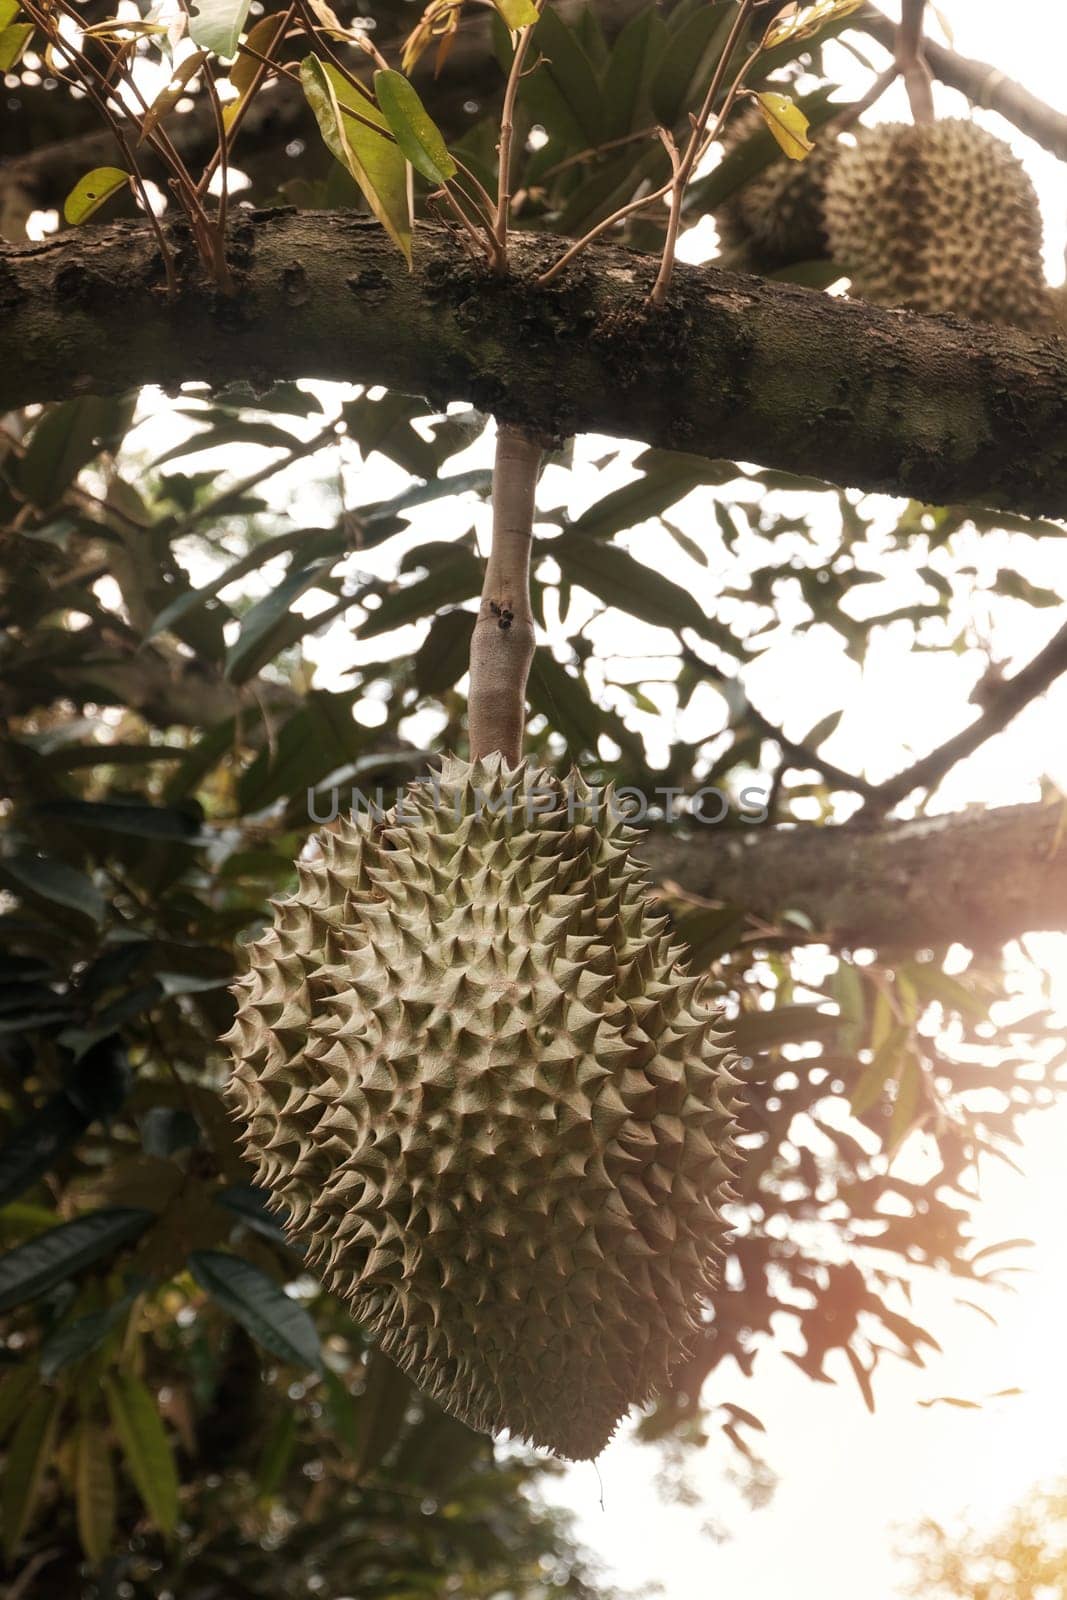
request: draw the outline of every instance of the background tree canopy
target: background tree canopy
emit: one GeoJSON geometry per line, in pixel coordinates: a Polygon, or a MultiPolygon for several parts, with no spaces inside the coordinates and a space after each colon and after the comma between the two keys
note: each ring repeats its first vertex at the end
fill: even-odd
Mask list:
{"type": "MultiPolygon", "coordinates": [[[[697,1446],[719,1429],[760,1481],[745,1380],[777,1344],[816,1382],[848,1363],[863,1403],[875,1406],[880,1361],[921,1362],[939,1343],[911,1314],[912,1285],[935,1269],[984,1307],[1015,1242],[977,1237],[971,1218],[979,1156],[1009,1157],[1021,1116],[1055,1103],[1065,1051],[1040,983],[1008,941],[1067,924],[1062,803],[1052,784],[1030,805],[944,815],[938,787],[1067,667],[1067,628],[1053,632],[1061,596],[1033,575],[1062,534],[1062,459],[1041,456],[1025,490],[1007,466],[1010,429],[1065,359],[1060,341],[983,331],[986,371],[1014,376],[994,449],[959,472],[861,442],[833,485],[828,435],[807,427],[803,389],[759,390],[761,445],[736,392],[738,462],[714,458],[685,408],[651,424],[639,451],[617,441],[639,412],[583,386],[574,319],[619,370],[682,368],[688,322],[592,321],[596,283],[561,292],[557,349],[520,273],[479,301],[424,266],[464,255],[462,224],[417,174],[413,278],[324,139],[293,71],[313,45],[373,72],[344,31],[358,17],[391,65],[418,19],[415,5],[200,7],[222,31],[195,61],[187,38],[166,67],[152,29],[83,31],[77,61],[44,50],[50,13],[0,3],[0,64],[7,68],[0,197],[5,404],[1,449],[4,844],[0,865],[0,1239],[2,1534],[17,1591],[110,1594],[460,1596],[607,1594],[549,1500],[553,1463],[475,1435],[417,1394],[306,1271],[241,1160],[222,1096],[232,977],[313,827],[354,789],[390,797],[438,751],[464,748],[467,656],[480,587],[490,412],[535,411],[517,352],[573,389],[586,437],[557,449],[540,483],[533,592],[539,642],[529,686],[529,753],[656,796],[646,853],[675,926],[713,978],[743,1063],[745,1162],[726,1277],[695,1355],[640,1426],[642,1437],[697,1446]],[[124,180],[111,191],[111,224],[77,233],[56,216],[85,172],[130,154],[71,75],[99,84],[116,62],[139,77],[155,130],[136,158],[170,228],[174,158],[199,179],[218,146],[217,79],[232,123],[230,226],[238,255],[251,228],[278,229],[289,283],[266,320],[210,283],[181,220],[165,236],[180,287],[167,303],[156,241],[124,180]],[[972,650],[1023,608],[1037,648],[1010,678],[991,669],[958,714],[959,734],[898,770],[843,771],[831,749],[858,670],[891,638],[937,663],[972,650]],[[358,310],[370,329],[366,369],[344,346],[299,242],[349,241],[347,211],[363,214],[358,310]],[[762,690],[796,670],[798,647],[830,630],[840,643],[843,673],[813,725],[782,728],[762,690]],[[401,293],[448,332],[449,347],[413,349],[395,310],[401,293]],[[391,389],[359,385],[392,359],[410,375],[391,389]],[[928,504],[926,481],[975,503],[928,504]],[[151,253],[155,284],[122,275],[151,253]]],[[[737,15],[730,3],[616,4],[545,6],[518,96],[512,226],[540,265],[671,174],[658,125],[685,137],[737,15]]],[[[503,0],[496,9],[441,5],[412,79],[452,153],[490,194],[510,47],[503,0]]],[[[749,313],[892,334],[968,366],[972,329],[843,306],[812,292],[841,276],[833,261],[810,258],[774,271],[770,288],[715,278],[739,322],[714,324],[720,360],[743,365],[737,329],[749,313]]],[[[817,131],[841,106],[823,51],[837,37],[880,64],[893,29],[868,8],[817,7],[816,27],[761,54],[747,83],[791,95],[817,131]]],[[[778,146],[758,129],[690,184],[681,224],[696,225],[765,174],[778,146]]],[[[1007,84],[1000,109],[1064,156],[1065,123],[1007,84]]],[[[625,217],[601,248],[659,255],[666,210],[625,217]]],[[[933,50],[934,72],[979,94],[973,64],[933,50]]],[[[84,30],[112,13],[90,0],[58,10],[84,30]]]]}

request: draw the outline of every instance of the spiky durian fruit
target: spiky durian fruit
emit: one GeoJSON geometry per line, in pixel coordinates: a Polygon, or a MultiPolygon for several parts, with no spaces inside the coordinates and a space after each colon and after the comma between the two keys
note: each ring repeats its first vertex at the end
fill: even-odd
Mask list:
{"type": "Polygon", "coordinates": [[[841,146],[825,182],[825,221],[832,256],[851,277],[853,294],[874,302],[1038,330],[1049,325],[1052,313],[1042,267],[1042,223],[1036,195],[1022,165],[1004,142],[967,120],[951,119],[927,125],[885,124],[859,131],[854,147],[841,146]]]}
{"type": "Polygon", "coordinates": [[[710,1003],[648,899],[645,874],[630,852],[639,835],[613,812],[611,793],[523,767],[508,772],[496,757],[474,766],[449,758],[435,783],[413,786],[385,819],[359,814],[319,837],[321,860],[301,866],[299,892],[276,905],[273,930],[251,948],[250,972],[239,982],[231,1096],[259,1175],[334,1288],[392,1358],[447,1409],[479,1430],[507,1430],[573,1459],[597,1454],[628,1407],[655,1394],[683,1355],[714,1281],[726,1231],[719,1207],[731,1192],[733,1085],[710,1003]]]}
{"type": "Polygon", "coordinates": [[[824,190],[835,149],[833,142],[821,142],[816,135],[815,148],[804,161],[792,161],[778,149],[757,105],[748,104],[729,121],[722,140],[728,153],[759,134],[774,151],[771,161],[725,201],[714,214],[725,266],[764,274],[805,261],[824,259],[829,254],[824,219],[824,190]]]}

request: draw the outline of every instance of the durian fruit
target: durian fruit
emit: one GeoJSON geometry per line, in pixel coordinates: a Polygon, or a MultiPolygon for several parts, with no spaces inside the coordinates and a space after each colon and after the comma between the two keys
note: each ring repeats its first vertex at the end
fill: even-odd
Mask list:
{"type": "MultiPolygon", "coordinates": [[[[829,254],[824,219],[824,194],[827,177],[834,158],[836,146],[815,136],[815,149],[802,161],[790,160],[774,145],[775,155],[749,182],[729,196],[714,214],[722,253],[721,264],[737,270],[767,273],[801,262],[824,259],[829,254]]],[[[727,153],[761,132],[772,145],[773,138],[758,107],[750,102],[727,123],[722,142],[727,153]]]]}
{"type": "Polygon", "coordinates": [[[715,1281],[727,1229],[719,1209],[732,1192],[734,1082],[702,977],[688,974],[682,948],[655,913],[633,847],[640,836],[617,815],[611,793],[493,757],[473,766],[448,757],[437,780],[412,786],[385,818],[359,813],[319,836],[320,859],[301,865],[298,892],[275,905],[274,927],[251,949],[250,971],[238,983],[231,1094],[247,1152],[308,1256],[386,1352],[446,1409],[478,1430],[504,1430],[574,1459],[595,1456],[629,1407],[654,1395],[684,1355],[715,1281]]]}
{"type": "Polygon", "coordinates": [[[1042,268],[1042,223],[1036,195],[1023,167],[1005,143],[968,120],[950,119],[926,125],[884,124],[858,131],[854,147],[840,146],[825,183],[825,219],[831,254],[851,279],[854,295],[878,303],[1037,330],[1047,327],[1053,315],[1042,268]]]}

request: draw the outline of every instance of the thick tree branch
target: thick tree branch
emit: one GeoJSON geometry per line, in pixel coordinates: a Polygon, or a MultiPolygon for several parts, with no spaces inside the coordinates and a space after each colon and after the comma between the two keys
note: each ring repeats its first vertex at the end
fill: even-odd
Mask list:
{"type": "Polygon", "coordinates": [[[994,949],[1027,932],[1067,930],[1067,815],[1063,804],[1033,804],[885,823],[877,827],[703,827],[687,833],[679,826],[655,830],[638,850],[658,881],[674,880],[691,893],[738,906],[771,924],[791,909],[811,918],[817,938],[843,948],[917,949],[960,942],[981,950],[994,949]]]}
{"type": "MultiPolygon", "coordinates": [[[[923,58],[934,77],[961,92],[975,105],[997,112],[1061,160],[1067,160],[1067,117],[1046,104],[993,66],[962,56],[928,38],[923,42],[923,58]]],[[[855,18],[856,24],[891,51],[897,48],[898,26],[871,5],[855,18]]]]}
{"type": "Polygon", "coordinates": [[[600,244],[545,290],[531,282],[563,248],[561,240],[518,234],[512,238],[513,276],[502,281],[470,260],[446,230],[420,229],[412,274],[377,225],[352,214],[279,212],[241,214],[233,221],[230,260],[237,292],[223,297],[203,278],[179,224],[170,229],[183,277],[178,296],[167,299],[155,243],[142,223],[94,227],[34,245],[0,248],[0,409],[102,390],[197,379],[218,383],[312,377],[378,383],[440,403],[464,399],[541,437],[595,430],[671,449],[724,456],[935,503],[1009,507],[1022,514],[1067,515],[1067,342],[868,306],[707,267],[680,267],[664,310],[644,306],[657,267],[654,259],[600,244]]]}

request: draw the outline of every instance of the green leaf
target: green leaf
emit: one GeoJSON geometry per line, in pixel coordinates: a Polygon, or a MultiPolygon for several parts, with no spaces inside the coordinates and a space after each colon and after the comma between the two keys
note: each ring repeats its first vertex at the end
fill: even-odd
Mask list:
{"type": "Polygon", "coordinates": [[[482,563],[472,554],[458,545],[454,556],[434,566],[426,576],[407,586],[397,588],[383,597],[381,605],[360,624],[358,631],[360,638],[372,637],[436,613],[442,606],[457,604],[480,593],[483,580],[482,563]]]}
{"type": "Polygon", "coordinates": [[[899,1075],[889,1127],[885,1140],[885,1147],[888,1155],[896,1152],[916,1123],[921,1107],[924,1076],[919,1060],[912,1054],[906,1060],[899,1075]]]}
{"type": "Polygon", "coordinates": [[[77,1525],[82,1548],[90,1562],[99,1565],[109,1552],[114,1529],[115,1513],[115,1489],[110,1450],[105,1432],[94,1422],[84,1418],[78,1426],[75,1443],[75,1466],[74,1473],[77,1525]]]}
{"type": "Polygon", "coordinates": [[[363,1391],[356,1409],[357,1445],[354,1466],[358,1478],[377,1467],[396,1439],[412,1396],[412,1381],[376,1347],[369,1355],[363,1391]]]}
{"type": "Polygon", "coordinates": [[[566,535],[551,544],[551,551],[567,580],[580,585],[607,604],[653,625],[676,631],[688,627],[715,643],[721,643],[722,625],[707,617],[693,594],[656,570],[641,563],[616,545],[586,538],[566,535]]]}
{"type": "Polygon", "coordinates": [[[419,174],[435,185],[445,184],[458,170],[437,127],[427,113],[417,92],[404,75],[392,70],[377,70],[374,76],[374,85],[379,105],[402,153],[419,174]]]}
{"type": "Polygon", "coordinates": [[[192,6],[188,28],[189,36],[195,44],[221,57],[228,58],[234,56],[250,7],[250,0],[196,0],[192,6]]]}
{"type": "Polygon", "coordinates": [[[556,660],[549,649],[540,645],[536,650],[528,681],[527,696],[533,709],[544,714],[551,727],[563,737],[576,760],[583,751],[596,756],[600,735],[608,737],[624,749],[634,750],[635,739],[618,716],[593,702],[584,677],[571,673],[556,660]]]}
{"type": "Polygon", "coordinates": [[[786,1004],[773,1009],[745,1012],[730,1025],[735,1047],[742,1053],[764,1052],[786,1043],[801,1043],[835,1036],[840,1026],[840,1018],[809,1004],[786,1004]]]}
{"type": "MultiPolygon", "coordinates": [[[[619,138],[648,124],[651,119],[650,87],[666,43],[667,29],[663,19],[650,7],[638,12],[623,28],[613,46],[603,80],[606,139],[619,138]]],[[[634,146],[629,150],[629,163],[632,169],[634,146]]]]}
{"type": "Polygon", "coordinates": [[[69,192],[64,203],[63,212],[65,220],[72,225],[79,225],[90,217],[114,194],[124,187],[130,180],[128,172],[115,167],[106,166],[93,169],[82,177],[69,192]]]}
{"type": "Polygon", "coordinates": [[[26,1363],[7,1372],[0,1384],[0,1441],[4,1440],[22,1416],[29,1399],[39,1389],[39,1380],[32,1364],[26,1363]]]}
{"type": "Polygon", "coordinates": [[[14,68],[29,43],[34,31],[34,23],[20,23],[5,28],[0,34],[0,71],[9,72],[14,68]]]}
{"type": "Polygon", "coordinates": [[[121,1443],[129,1471],[144,1504],[156,1525],[165,1536],[173,1533],[178,1519],[178,1476],[171,1447],[153,1395],[137,1377],[128,1371],[104,1378],[104,1388],[112,1421],[121,1443]]]}
{"type": "Polygon", "coordinates": [[[38,1354],[39,1369],[43,1378],[49,1381],[65,1368],[82,1359],[100,1347],[111,1333],[121,1324],[134,1300],[146,1285],[147,1279],[131,1278],[129,1289],[121,1298],[108,1306],[86,1314],[56,1328],[42,1341],[38,1354]]]}
{"type": "Polygon", "coordinates": [[[719,485],[737,476],[737,470],[733,463],[705,461],[690,457],[673,458],[666,452],[644,452],[637,465],[647,464],[642,477],[610,493],[583,512],[567,531],[567,537],[580,536],[603,539],[657,517],[680,501],[695,488],[704,485],[719,485]]]}
{"type": "Polygon", "coordinates": [[[368,732],[352,716],[354,703],[362,696],[362,688],[338,693],[310,690],[303,705],[283,726],[272,747],[266,746],[239,780],[237,790],[238,805],[243,813],[258,811],[282,796],[296,797],[338,767],[355,758],[368,741],[368,732]]]}
{"type": "Polygon", "coordinates": [[[77,869],[50,858],[20,855],[3,860],[0,870],[2,876],[43,899],[81,913],[97,923],[102,922],[107,910],[107,902],[89,878],[77,869]]]}
{"type": "Polygon", "coordinates": [[[197,1283],[267,1349],[284,1361],[316,1371],[322,1371],[322,1356],[317,1329],[307,1310],[286,1294],[278,1284],[257,1267],[237,1256],[217,1251],[199,1250],[189,1256],[189,1269],[197,1283]]]}
{"type": "Polygon", "coordinates": [[[189,810],[137,802],[64,800],[43,803],[32,808],[32,816],[44,823],[120,834],[124,836],[179,842],[195,845],[207,843],[201,832],[198,809],[194,803],[189,810]]]}
{"type": "Polygon", "coordinates": [[[881,1098],[887,1082],[896,1069],[900,1051],[908,1031],[899,1025],[891,1030],[876,1052],[870,1064],[866,1067],[850,1097],[850,1107],[854,1116],[861,1116],[872,1108],[881,1098]]]}
{"type": "Polygon", "coordinates": [[[291,605],[300,596],[315,587],[324,587],[333,565],[333,560],[323,560],[308,567],[298,566],[268,595],[251,608],[243,617],[238,635],[227,651],[224,675],[233,682],[242,683],[252,676],[282,647],[277,641],[277,629],[288,621],[291,605]]]}
{"type": "Polygon", "coordinates": [[[21,1124],[0,1151],[0,1205],[26,1189],[54,1164],[60,1154],[77,1140],[89,1124],[90,1116],[63,1089],[53,1095],[21,1124]]]}
{"type": "Polygon", "coordinates": [[[266,1442],[256,1471],[256,1485],[259,1495],[264,1499],[268,1499],[274,1495],[279,1487],[292,1458],[298,1435],[296,1410],[288,1406],[278,1419],[266,1442]]]}
{"type": "Polygon", "coordinates": [[[411,218],[405,157],[377,106],[357,94],[336,69],[313,54],[301,61],[299,78],[324,140],[333,155],[351,174],[374,213],[411,266],[411,218]]]}
{"type": "Polygon", "coordinates": [[[61,1396],[54,1391],[40,1390],[28,1404],[13,1438],[6,1458],[0,1502],[2,1506],[4,1551],[9,1565],[13,1559],[33,1512],[47,1464],[52,1456],[54,1437],[61,1407],[61,1396]]]}
{"type": "Polygon", "coordinates": [[[154,1212],[133,1208],[106,1208],[89,1213],[56,1227],[0,1256],[0,1311],[31,1300],[139,1236],[154,1220],[154,1212]]]}
{"type": "Polygon", "coordinates": [[[706,90],[709,77],[725,44],[731,26],[733,7],[728,0],[717,0],[712,4],[702,5],[679,26],[672,28],[651,86],[651,104],[656,121],[671,129],[706,90]]]}
{"type": "Polygon", "coordinates": [[[436,617],[415,658],[414,667],[415,684],[420,693],[439,695],[454,687],[468,669],[471,639],[476,618],[473,612],[458,609],[444,612],[436,617]]]}
{"type": "Polygon", "coordinates": [[[359,1433],[356,1416],[356,1404],[350,1391],[342,1379],[332,1368],[326,1367],[323,1373],[325,1396],[325,1404],[332,1426],[339,1436],[345,1448],[353,1458],[357,1457],[359,1449],[359,1433]]]}
{"type": "Polygon", "coordinates": [[[36,505],[46,508],[55,504],[85,466],[104,450],[113,449],[123,437],[131,421],[134,401],[129,398],[86,398],[50,405],[38,419],[24,457],[16,468],[17,485],[21,492],[36,505]]]}
{"type": "Polygon", "coordinates": [[[493,0],[496,9],[509,29],[514,32],[526,27],[534,25],[538,21],[539,13],[532,0],[493,0]]]}
{"type": "Polygon", "coordinates": [[[603,96],[594,69],[573,28],[568,25],[551,6],[545,6],[532,37],[528,60],[533,65],[522,86],[523,102],[528,112],[552,134],[562,136],[573,148],[597,147],[603,138],[604,118],[603,96]]]}

